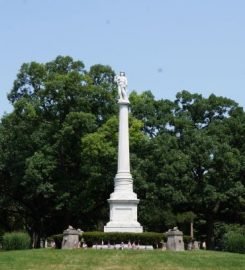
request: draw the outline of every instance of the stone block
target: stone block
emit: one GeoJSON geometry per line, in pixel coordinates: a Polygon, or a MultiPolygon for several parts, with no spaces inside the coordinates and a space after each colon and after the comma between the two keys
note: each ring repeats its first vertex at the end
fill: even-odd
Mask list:
{"type": "Polygon", "coordinates": [[[179,251],[184,251],[183,233],[184,232],[179,231],[177,227],[174,227],[174,228],[170,230],[166,233],[167,237],[167,248],[168,250],[179,251]]]}
{"type": "Polygon", "coordinates": [[[68,229],[64,230],[63,234],[62,249],[71,249],[78,248],[80,244],[79,242],[79,238],[80,232],[72,227],[73,226],[69,226],[68,229]]]}

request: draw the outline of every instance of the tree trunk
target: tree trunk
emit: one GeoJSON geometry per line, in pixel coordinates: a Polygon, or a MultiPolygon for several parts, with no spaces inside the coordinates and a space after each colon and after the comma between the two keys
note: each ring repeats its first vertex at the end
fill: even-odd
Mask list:
{"type": "Polygon", "coordinates": [[[36,232],[33,232],[32,237],[32,248],[40,248],[40,234],[36,232]]]}
{"type": "Polygon", "coordinates": [[[208,216],[207,223],[207,249],[212,250],[214,249],[214,220],[212,216],[210,216],[209,218],[208,216]]]}
{"type": "Polygon", "coordinates": [[[194,236],[194,232],[193,225],[193,221],[191,221],[190,224],[190,236],[193,240],[194,236]]]}

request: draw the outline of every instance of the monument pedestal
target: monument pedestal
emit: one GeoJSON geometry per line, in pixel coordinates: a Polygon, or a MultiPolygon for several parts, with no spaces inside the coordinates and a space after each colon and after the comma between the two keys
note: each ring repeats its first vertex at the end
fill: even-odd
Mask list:
{"type": "Polygon", "coordinates": [[[130,173],[118,173],[115,178],[114,183],[115,189],[108,200],[110,207],[110,220],[104,228],[104,232],[130,232],[139,233],[143,232],[143,228],[137,220],[137,207],[140,199],[137,199],[137,195],[133,192],[132,177],[130,173]]]}
{"type": "Polygon", "coordinates": [[[108,201],[110,205],[110,220],[104,228],[104,232],[130,232],[139,233],[143,232],[143,228],[142,227],[137,221],[137,206],[139,202],[139,200],[111,200],[109,199],[108,201]]]}
{"type": "Polygon", "coordinates": [[[63,231],[63,238],[62,245],[62,249],[71,249],[78,248],[79,242],[79,238],[80,232],[77,230],[76,230],[69,226],[69,228],[68,229],[63,231]]]}
{"type": "Polygon", "coordinates": [[[171,230],[170,230],[166,233],[167,239],[167,248],[168,250],[179,251],[184,251],[184,245],[183,236],[183,232],[178,230],[178,229],[179,228],[175,227],[171,230]]]}

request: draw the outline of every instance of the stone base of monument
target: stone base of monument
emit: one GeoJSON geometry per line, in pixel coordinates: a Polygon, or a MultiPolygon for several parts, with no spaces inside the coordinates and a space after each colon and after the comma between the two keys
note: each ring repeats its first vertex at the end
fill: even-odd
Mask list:
{"type": "Polygon", "coordinates": [[[137,220],[137,206],[140,200],[136,199],[109,199],[108,201],[110,205],[110,221],[108,222],[104,228],[104,232],[124,232],[141,233],[143,232],[143,228],[137,220]]]}
{"type": "Polygon", "coordinates": [[[79,246],[79,237],[80,233],[79,231],[74,229],[70,226],[69,227],[69,228],[63,231],[63,238],[62,245],[62,249],[71,249],[78,248],[79,246]]]}
{"type": "Polygon", "coordinates": [[[143,232],[143,228],[139,223],[137,224],[128,224],[118,223],[108,222],[106,226],[104,226],[104,232],[126,232],[137,233],[141,233],[143,232]]]}
{"type": "Polygon", "coordinates": [[[169,230],[166,234],[167,238],[167,244],[166,246],[168,250],[179,251],[184,251],[183,233],[184,232],[179,231],[177,227],[173,227],[175,228],[169,230]]]}

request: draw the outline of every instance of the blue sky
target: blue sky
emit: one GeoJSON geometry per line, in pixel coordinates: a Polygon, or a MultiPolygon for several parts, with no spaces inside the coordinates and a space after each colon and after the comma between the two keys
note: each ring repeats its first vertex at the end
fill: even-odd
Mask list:
{"type": "Polygon", "coordinates": [[[0,0],[0,117],[4,112],[10,112],[12,108],[8,102],[6,95],[11,89],[13,82],[20,67],[23,63],[32,61],[43,62],[52,61],[57,55],[68,55],[83,61],[87,69],[94,64],[103,64],[110,65],[117,73],[121,70],[126,72],[129,83],[129,90],[151,90],[157,99],[164,98],[173,100],[177,92],[184,89],[207,96],[213,93],[219,96],[226,96],[238,102],[241,106],[245,107],[245,1],[241,0],[118,0],[0,0]]]}

